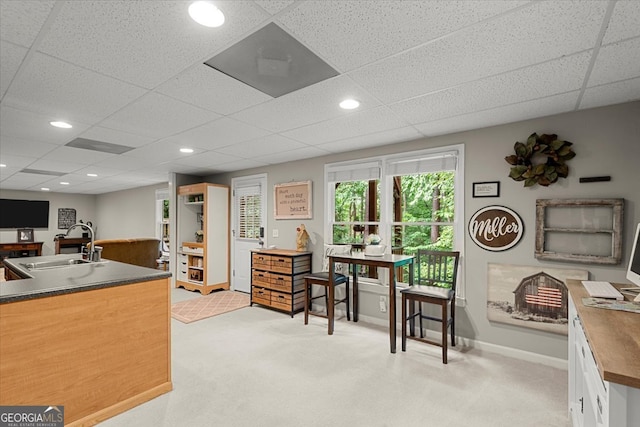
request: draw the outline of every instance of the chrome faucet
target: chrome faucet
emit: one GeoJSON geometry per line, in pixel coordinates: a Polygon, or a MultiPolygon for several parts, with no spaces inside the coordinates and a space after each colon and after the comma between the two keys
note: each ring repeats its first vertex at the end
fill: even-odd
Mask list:
{"type": "Polygon", "coordinates": [[[91,239],[90,247],[88,255],[88,260],[91,261],[89,262],[94,261],[95,245],[94,246],[95,236],[94,231],[91,226],[88,225],[83,223],[76,223],[69,227],[66,232],[65,236],[68,236],[71,231],[72,230],[77,227],[81,227],[86,229],[89,231],[91,239]]]}

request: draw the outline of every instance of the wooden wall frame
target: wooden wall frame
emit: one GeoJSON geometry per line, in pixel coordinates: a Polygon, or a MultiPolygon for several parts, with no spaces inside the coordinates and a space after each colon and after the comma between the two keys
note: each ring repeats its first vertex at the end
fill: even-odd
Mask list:
{"type": "Polygon", "coordinates": [[[622,259],[622,242],[624,199],[537,199],[536,204],[536,231],[535,258],[571,262],[597,264],[619,264],[622,259]]]}
{"type": "Polygon", "coordinates": [[[312,218],[312,181],[303,181],[299,182],[293,182],[278,184],[274,185],[274,219],[308,219],[312,218]]]}

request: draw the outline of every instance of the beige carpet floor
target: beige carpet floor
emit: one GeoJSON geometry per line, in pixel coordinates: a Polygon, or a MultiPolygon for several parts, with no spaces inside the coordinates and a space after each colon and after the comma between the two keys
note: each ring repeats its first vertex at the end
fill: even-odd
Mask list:
{"type": "Polygon", "coordinates": [[[179,302],[172,305],[171,312],[172,317],[184,323],[189,323],[225,313],[249,306],[250,300],[249,295],[244,293],[232,291],[217,291],[205,296],[202,296],[197,298],[179,302]]]}

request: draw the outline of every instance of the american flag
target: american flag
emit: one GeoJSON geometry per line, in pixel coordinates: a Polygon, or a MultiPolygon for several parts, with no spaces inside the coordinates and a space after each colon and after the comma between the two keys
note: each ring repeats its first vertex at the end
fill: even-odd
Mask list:
{"type": "Polygon", "coordinates": [[[539,286],[537,289],[537,294],[529,294],[525,295],[525,299],[528,304],[535,304],[543,306],[562,308],[562,294],[560,290],[561,289],[539,286]]]}

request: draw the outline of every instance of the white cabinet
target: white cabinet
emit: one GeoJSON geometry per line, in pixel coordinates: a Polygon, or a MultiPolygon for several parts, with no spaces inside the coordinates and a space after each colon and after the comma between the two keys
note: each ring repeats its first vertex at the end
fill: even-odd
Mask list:
{"type": "MultiPolygon", "coordinates": [[[[593,353],[588,341],[579,315],[573,300],[569,297],[569,413],[574,427],[632,427],[640,426],[640,389],[616,383],[603,380],[598,369],[593,353]]],[[[625,347],[622,342],[621,349],[625,347]]],[[[615,328],[616,324],[609,327],[615,328]]]]}
{"type": "Polygon", "coordinates": [[[182,287],[189,290],[196,290],[204,294],[220,289],[229,289],[230,281],[230,214],[229,210],[230,196],[229,187],[224,185],[201,183],[178,187],[178,216],[177,220],[178,234],[178,265],[176,281],[176,287],[182,287]]]}

